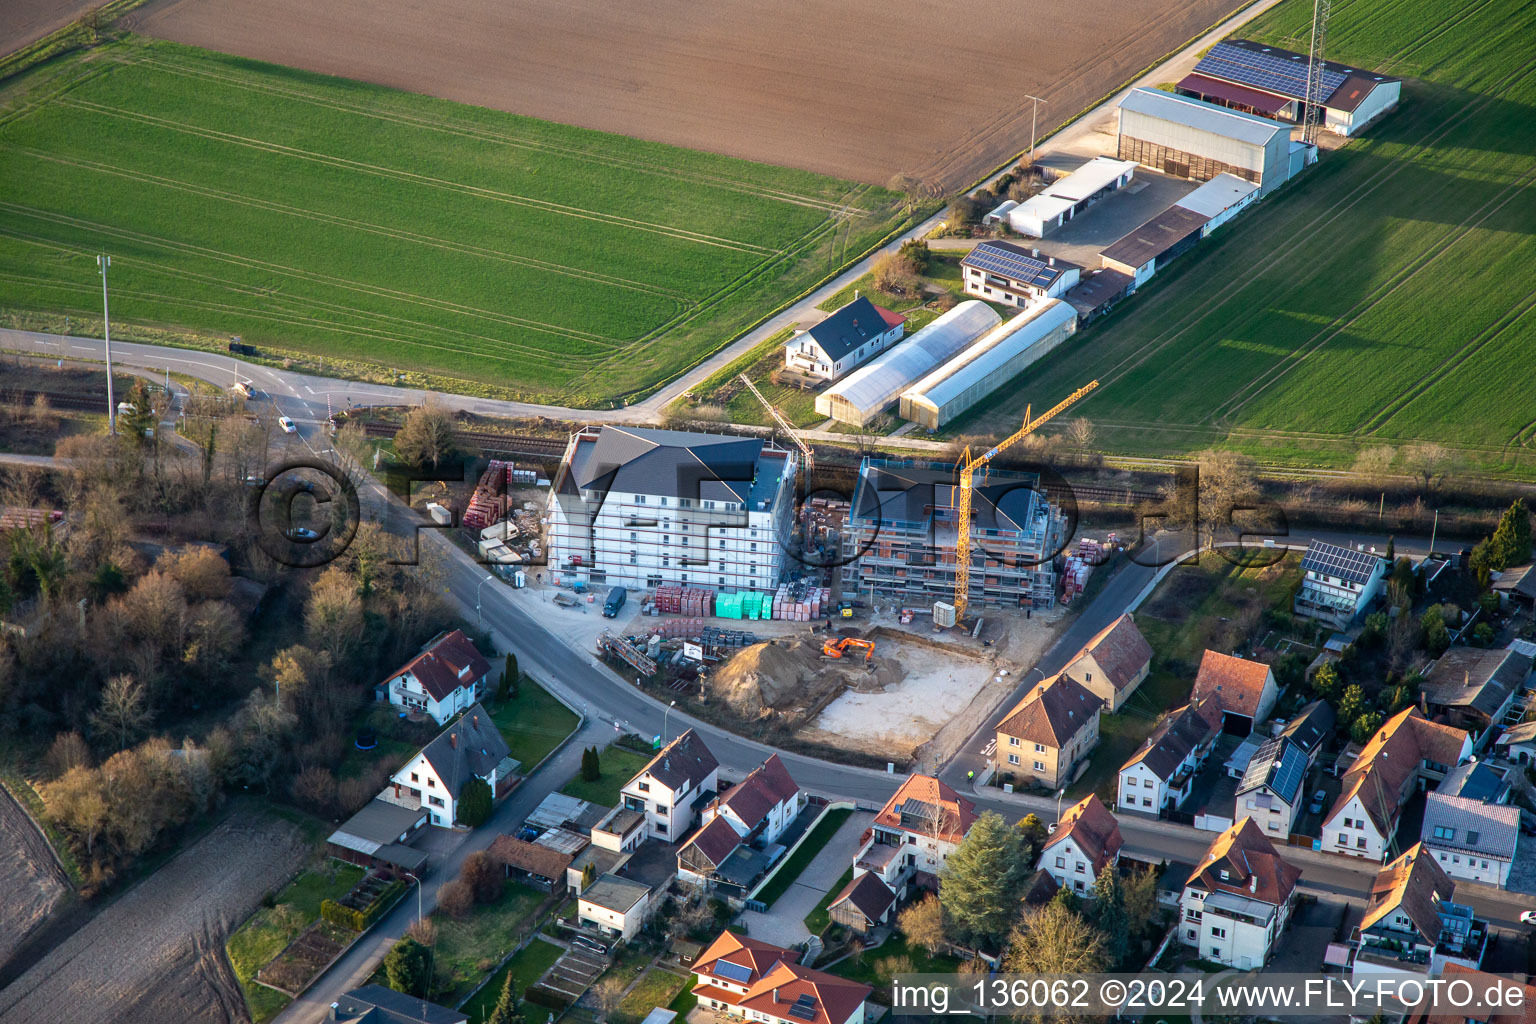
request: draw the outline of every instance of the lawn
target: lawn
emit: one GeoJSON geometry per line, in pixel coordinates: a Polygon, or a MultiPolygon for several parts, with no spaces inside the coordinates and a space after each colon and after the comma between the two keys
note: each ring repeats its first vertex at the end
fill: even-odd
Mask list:
{"type": "Polygon", "coordinates": [[[306,927],[319,918],[321,902],[325,899],[339,899],[362,879],[366,872],[360,867],[330,859],[323,866],[306,870],[273,897],[273,906],[261,908],[228,938],[226,948],[230,963],[243,990],[252,1019],[258,1024],[271,1019],[289,1003],[288,998],[275,990],[253,982],[254,976],[306,927]]]}
{"type": "Polygon", "coordinates": [[[957,973],[961,962],[958,958],[946,955],[930,955],[923,948],[909,946],[901,934],[893,934],[885,942],[864,952],[860,957],[846,959],[828,968],[829,973],[857,982],[879,987],[890,980],[877,973],[876,964],[888,958],[910,958],[911,968],[903,966],[903,970],[915,973],[957,973]]]}
{"type": "Polygon", "coordinates": [[[852,879],[852,867],[850,866],[803,920],[806,928],[813,934],[819,935],[830,925],[829,906],[832,901],[852,879]]]}
{"type": "MultiPolygon", "coordinates": [[[[1536,6],[1516,0],[1348,0],[1334,5],[1328,35],[1330,58],[1405,76],[1401,107],[1170,266],[1116,313],[1080,333],[960,428],[1013,424],[1027,402],[1050,403],[1095,376],[1100,389],[1075,411],[1101,425],[1099,442],[1109,450],[1140,454],[1179,454],[1218,444],[1241,448],[1270,463],[1349,465],[1362,446],[1432,440],[1451,446],[1465,470],[1536,475],[1536,379],[1526,371],[1536,360],[1536,329],[1529,269],[1536,256],[1536,203],[1531,202],[1531,158],[1536,149],[1536,76],[1531,73],[1529,40],[1536,36],[1536,6]]],[[[1243,28],[1244,37],[1304,48],[1313,6],[1306,0],[1286,0],[1243,28]]]]}
{"type": "Polygon", "coordinates": [[[615,745],[611,745],[600,752],[599,759],[601,774],[597,780],[589,782],[577,775],[561,789],[562,793],[605,807],[614,807],[619,804],[621,787],[650,761],[650,755],[643,754],[615,745]]]}
{"type": "Polygon", "coordinates": [[[754,898],[770,907],[792,885],[802,872],[817,855],[852,813],[852,808],[838,808],[827,812],[765,887],[755,894],[754,898]]]}
{"type": "Polygon", "coordinates": [[[621,1001],[617,1012],[612,1019],[623,1024],[636,1024],[655,1008],[669,1006],[682,992],[689,979],[654,967],[647,971],[621,1001]]]}
{"type": "MultiPolygon", "coordinates": [[[[557,961],[563,950],[555,944],[536,939],[511,958],[461,1009],[472,1024],[482,1024],[498,1002],[507,975],[512,974],[514,990],[521,1001],[521,994],[557,961]]],[[[523,1004],[522,1011],[528,1021],[537,1021],[542,1010],[530,1004],[523,1004]]]]}
{"type": "Polygon", "coordinates": [[[555,749],[578,725],[578,717],[540,685],[525,675],[522,679],[517,696],[491,707],[491,717],[500,730],[510,749],[511,756],[521,762],[523,772],[529,772],[555,749]]]}
{"type": "Polygon", "coordinates": [[[534,923],[529,918],[547,895],[528,886],[507,882],[501,898],[495,903],[476,907],[464,921],[458,921],[442,913],[432,915],[438,929],[434,957],[445,980],[445,991],[439,992],[437,1001],[451,1006],[472,989],[487,972],[482,965],[488,960],[492,965],[518,944],[534,923]]]}
{"type": "Polygon", "coordinates": [[[837,211],[852,209],[849,261],[887,237],[904,221],[893,193],[868,185],[567,126],[131,36],[29,71],[15,80],[0,118],[0,307],[13,316],[70,314],[87,331],[101,305],[93,253],[111,253],[113,327],[124,337],[162,328],[177,332],[163,339],[220,346],[235,333],[270,357],[388,381],[399,371],[416,383],[505,397],[604,407],[646,393],[726,343],[834,271],[844,258],[837,211]]]}

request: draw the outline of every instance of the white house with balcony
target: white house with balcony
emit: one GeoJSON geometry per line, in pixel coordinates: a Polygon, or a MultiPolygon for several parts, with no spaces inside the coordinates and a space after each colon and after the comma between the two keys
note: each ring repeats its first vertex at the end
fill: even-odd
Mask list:
{"type": "Polygon", "coordinates": [[[490,665],[463,632],[456,630],[440,633],[420,649],[417,655],[383,682],[383,693],[389,703],[425,714],[441,725],[457,713],[485,698],[490,665]]]}
{"type": "Polygon", "coordinates": [[[1364,615],[1383,589],[1385,579],[1391,567],[1384,557],[1376,554],[1374,549],[1353,548],[1312,540],[1303,558],[1302,565],[1303,580],[1294,600],[1293,611],[1297,616],[1312,619],[1331,629],[1345,629],[1364,615]]]}
{"type": "Polygon", "coordinates": [[[1216,699],[1208,697],[1175,710],[1165,717],[1139,749],[1120,769],[1116,802],[1116,810],[1158,815],[1166,808],[1177,808],[1190,794],[1194,778],[1208,758],[1221,732],[1221,711],[1216,699]]]}
{"type": "Polygon", "coordinates": [[[1251,818],[1245,818],[1218,835],[1186,883],[1181,901],[1180,937],[1184,944],[1196,947],[1201,957],[1243,970],[1260,969],[1269,961],[1293,911],[1300,869],[1281,858],[1270,841],[1251,818]]]}
{"type": "Polygon", "coordinates": [[[936,891],[938,876],[949,856],[957,850],[977,818],[974,804],[934,777],[923,775],[910,775],[874,819],[854,857],[853,878],[873,872],[899,899],[907,894],[909,886],[936,891]]]}
{"type": "Polygon", "coordinates": [[[674,843],[681,839],[699,818],[700,810],[715,798],[718,787],[718,761],[697,734],[690,728],[666,746],[621,789],[623,807],[645,815],[648,837],[674,843]]]}
{"type": "Polygon", "coordinates": [[[495,798],[506,795],[515,780],[520,763],[511,757],[508,746],[487,712],[476,703],[395,773],[379,798],[402,807],[426,809],[434,826],[451,827],[455,824],[459,800],[465,785],[474,777],[486,782],[495,798]]]}

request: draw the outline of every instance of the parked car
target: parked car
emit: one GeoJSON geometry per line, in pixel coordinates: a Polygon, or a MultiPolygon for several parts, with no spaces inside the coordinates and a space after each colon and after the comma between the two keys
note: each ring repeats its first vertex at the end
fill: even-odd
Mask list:
{"type": "Polygon", "coordinates": [[[307,542],[318,540],[320,536],[318,532],[308,528],[294,526],[285,531],[285,536],[290,540],[307,542]]]}
{"type": "Polygon", "coordinates": [[[294,421],[285,416],[278,417],[278,423],[284,433],[293,434],[297,433],[297,427],[294,421]]]}
{"type": "Polygon", "coordinates": [[[1521,912],[1519,919],[1521,923],[1531,925],[1536,925],[1536,910],[1521,912]]]}
{"type": "Polygon", "coordinates": [[[1315,791],[1308,809],[1310,813],[1317,814],[1322,812],[1326,799],[1326,792],[1322,789],[1315,791]]]}
{"type": "Polygon", "coordinates": [[[627,596],[625,589],[619,585],[610,589],[605,601],[603,611],[603,617],[614,618],[625,603],[627,596]]]}

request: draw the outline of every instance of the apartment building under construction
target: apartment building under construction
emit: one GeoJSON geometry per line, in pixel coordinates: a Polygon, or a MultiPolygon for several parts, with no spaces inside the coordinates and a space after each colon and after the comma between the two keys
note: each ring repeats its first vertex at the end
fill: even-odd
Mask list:
{"type": "MultiPolygon", "coordinates": [[[[866,458],[862,461],[844,534],[845,555],[851,558],[844,570],[844,587],[869,597],[897,599],[915,606],[953,599],[958,532],[958,481],[955,467],[950,463],[866,458]]],[[[1036,473],[995,470],[978,477],[972,504],[972,563],[969,600],[971,605],[1051,607],[1057,590],[1054,557],[1063,544],[1066,526],[1064,515],[1050,503],[1036,473]]]]}

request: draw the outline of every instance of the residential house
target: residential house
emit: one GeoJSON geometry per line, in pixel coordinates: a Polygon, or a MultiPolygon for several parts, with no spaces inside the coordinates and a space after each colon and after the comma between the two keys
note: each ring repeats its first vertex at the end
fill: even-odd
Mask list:
{"type": "Polygon", "coordinates": [[[1450,876],[1502,887],[1506,886],[1520,837],[1520,808],[1510,805],[1512,789],[1503,770],[1475,760],[1452,769],[1436,789],[1428,794],[1420,838],[1442,869],[1450,876]]]}
{"type": "Polygon", "coordinates": [[[1038,868],[1047,872],[1058,885],[1080,895],[1089,896],[1100,871],[1107,866],[1116,865],[1123,842],[1117,820],[1095,795],[1091,794],[1067,811],[1044,845],[1038,868]]]}
{"type": "Polygon", "coordinates": [[[1103,705],[1099,697],[1064,672],[1038,683],[997,726],[994,761],[998,774],[1006,780],[1022,780],[1025,784],[1034,783],[1054,791],[1063,787],[1075,778],[1078,767],[1097,743],[1099,735],[1099,713],[1103,705]]]}
{"type": "Polygon", "coordinates": [[[703,825],[678,848],[678,878],[684,882],[712,886],[723,883],[744,893],[782,852],[776,842],[805,807],[807,798],[788,772],[777,753],[723,795],[714,799],[702,812],[703,825]]]}
{"type": "Polygon", "coordinates": [[[1278,687],[1268,665],[1207,649],[1197,672],[1191,699],[1214,696],[1222,712],[1224,731],[1246,736],[1269,715],[1278,697],[1278,687]]]}
{"type": "Polygon", "coordinates": [[[1464,731],[1426,720],[1417,708],[1409,708],[1392,717],[1374,734],[1343,777],[1342,792],[1322,823],[1322,850],[1381,861],[1389,838],[1395,833],[1402,806],[1416,787],[1430,780],[1437,781],[1471,755],[1471,741],[1464,731]]]}
{"type": "Polygon", "coordinates": [[[1188,879],[1182,896],[1180,936],[1184,944],[1196,947],[1201,957],[1244,970],[1260,968],[1268,962],[1293,910],[1300,869],[1280,857],[1271,841],[1251,818],[1245,817],[1217,836],[1188,879]]]}
{"type": "Polygon", "coordinates": [[[1362,619],[1383,589],[1385,579],[1391,568],[1386,559],[1374,552],[1312,540],[1302,560],[1303,580],[1292,605],[1295,616],[1311,619],[1330,629],[1342,630],[1362,619]]]}
{"type": "Polygon", "coordinates": [[[797,334],[785,344],[785,367],[790,370],[833,382],[872,357],[888,349],[903,337],[907,318],[874,304],[867,297],[857,297],[814,326],[797,334]]]}
{"type": "Polygon", "coordinates": [[[461,630],[440,633],[420,649],[418,654],[383,682],[382,689],[389,703],[426,714],[440,725],[485,697],[490,665],[461,630]]]}
{"type": "Polygon", "coordinates": [[[829,919],[834,923],[842,925],[859,934],[867,934],[877,926],[887,922],[895,905],[895,895],[876,875],[867,872],[853,879],[839,891],[828,906],[829,919]]]}
{"type": "Polygon", "coordinates": [[[604,874],[578,896],[577,920],[580,925],[593,927],[605,936],[627,940],[633,938],[643,924],[650,911],[650,887],[641,882],[612,874],[604,874]]]}
{"type": "Polygon", "coordinates": [[[1502,725],[1531,672],[1532,658],[1511,649],[1483,649],[1467,647],[1451,647],[1429,666],[1422,686],[1424,706],[1428,716],[1480,736],[1495,725],[1502,725]]]}
{"type": "Polygon", "coordinates": [[[1356,979],[1364,975],[1442,975],[1449,963],[1475,969],[1480,967],[1488,936],[1487,922],[1476,919],[1471,908],[1452,902],[1455,884],[1420,843],[1381,869],[1372,887],[1364,917],[1355,936],[1351,972],[1356,979]]]}
{"type": "Polygon", "coordinates": [[[345,993],[332,1003],[325,1020],[349,1024],[468,1024],[467,1014],[376,984],[369,984],[345,993]]]}
{"type": "Polygon", "coordinates": [[[404,807],[423,807],[430,813],[433,826],[450,827],[455,824],[460,793],[471,777],[481,779],[489,785],[495,798],[503,797],[516,782],[519,762],[509,756],[509,748],[490,716],[479,704],[475,704],[395,773],[379,798],[404,807]]]}
{"type": "Polygon", "coordinates": [[[1315,700],[1303,706],[1284,728],[1281,735],[1303,750],[1306,755],[1309,770],[1316,763],[1319,755],[1327,741],[1334,731],[1336,723],[1336,712],[1326,700],[1315,700]]]}
{"type": "Polygon", "coordinates": [[[671,742],[622,788],[621,795],[624,807],[646,815],[648,836],[673,843],[683,837],[696,821],[699,810],[713,799],[718,788],[718,762],[695,731],[690,729],[671,742]]]}
{"type": "MultiPolygon", "coordinates": [[[[715,817],[698,829],[677,849],[677,877],[687,884],[712,887],[723,881],[731,882],[724,875],[727,862],[743,844],[741,836],[724,817],[715,817]]],[[[743,879],[731,884],[743,885],[750,880],[743,879]]]]}
{"type": "Polygon", "coordinates": [[[1052,256],[1042,256],[1038,248],[1027,248],[1005,241],[982,241],[961,260],[964,292],[969,295],[1022,308],[1042,298],[1060,298],[1079,283],[1082,267],[1052,256]]]}
{"type": "Polygon", "coordinates": [[[1138,750],[1120,769],[1116,809],[1158,815],[1165,809],[1178,807],[1189,796],[1194,778],[1204,765],[1221,732],[1221,712],[1215,697],[1207,697],[1177,709],[1165,716],[1138,750]]]}
{"type": "Polygon", "coordinates": [[[1248,817],[1256,821],[1268,834],[1283,838],[1288,836],[1306,798],[1304,787],[1309,765],[1306,753],[1288,738],[1281,736],[1269,740],[1260,746],[1236,789],[1233,821],[1248,817]]]}
{"type": "Polygon", "coordinates": [[[1148,674],[1153,654],[1151,646],[1136,627],[1132,613],[1127,612],[1095,635],[1062,671],[1102,700],[1108,713],[1117,712],[1148,674]]]}
{"type": "Polygon", "coordinates": [[[1517,765],[1536,764],[1536,719],[1513,726],[1500,735],[1495,742],[1495,748],[1501,755],[1517,765]]]}
{"type": "MultiPolygon", "coordinates": [[[[1526,983],[1513,983],[1519,993],[1519,998],[1502,998],[1502,1005],[1468,1015],[1466,1006],[1446,1006],[1447,1000],[1437,998],[1435,992],[1426,993],[1425,999],[1405,1017],[1405,1024],[1497,1024],[1532,1024],[1536,1019],[1536,984],[1526,983]]],[[[1474,993],[1485,993],[1495,986],[1507,992],[1512,984],[1511,979],[1470,969],[1460,964],[1452,962],[1447,964],[1442,978],[1448,982],[1464,981],[1473,986],[1474,993]]]]}
{"type": "Polygon", "coordinates": [[[572,854],[539,843],[526,841],[509,835],[499,835],[486,850],[491,859],[502,866],[507,876],[544,891],[565,890],[567,872],[574,858],[572,854]]]}
{"type": "Polygon", "coordinates": [[[327,838],[328,855],[371,869],[387,873],[417,873],[426,865],[428,854],[407,844],[427,822],[430,815],[424,808],[400,806],[381,799],[374,799],[344,823],[327,838]]]}
{"type": "Polygon", "coordinates": [[[978,817],[974,804],[937,779],[927,775],[911,775],[876,816],[862,839],[860,851],[855,855],[853,871],[855,879],[867,871],[876,875],[899,898],[906,896],[909,885],[936,891],[937,877],[948,857],[957,849],[978,817]]]}
{"type": "Polygon", "coordinates": [[[765,943],[724,932],[699,956],[694,965],[695,984],[692,992],[701,1007],[764,1024],[864,1024],[871,987],[798,965],[796,953],[765,943]]]}
{"type": "Polygon", "coordinates": [[[618,853],[631,853],[641,845],[646,837],[646,815],[621,805],[610,810],[589,830],[590,843],[600,848],[618,853]]]}
{"type": "Polygon", "coordinates": [[[1521,608],[1530,611],[1536,611],[1536,564],[1529,563],[1524,565],[1505,570],[1491,583],[1491,590],[1500,598],[1501,606],[1515,605],[1513,611],[1517,614],[1521,608]]]}

